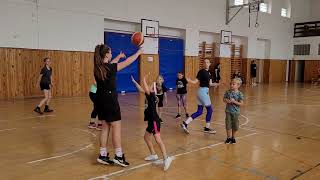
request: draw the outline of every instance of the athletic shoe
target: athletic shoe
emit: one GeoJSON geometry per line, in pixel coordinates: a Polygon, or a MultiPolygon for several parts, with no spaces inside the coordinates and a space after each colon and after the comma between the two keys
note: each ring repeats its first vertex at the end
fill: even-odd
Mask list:
{"type": "Polygon", "coordinates": [[[127,167],[129,164],[130,163],[126,162],[124,154],[123,153],[122,157],[119,157],[115,155],[115,158],[113,160],[114,163],[119,165],[123,167],[127,167]]]}
{"type": "Polygon", "coordinates": [[[96,127],[96,130],[101,131],[102,129],[102,124],[98,124],[96,127]]]}
{"type": "Polygon", "coordinates": [[[227,138],[225,142],[225,144],[231,144],[232,139],[231,138],[227,138]]]}
{"type": "Polygon", "coordinates": [[[164,161],[164,171],[167,171],[169,168],[173,160],[173,158],[171,157],[167,157],[164,161]]]}
{"type": "Polygon", "coordinates": [[[231,138],[231,143],[229,144],[236,144],[236,142],[235,138],[231,138]]]}
{"type": "Polygon", "coordinates": [[[150,155],[145,158],[145,161],[154,161],[158,159],[158,157],[155,153],[155,155],[150,155]]]}
{"type": "Polygon", "coordinates": [[[111,165],[115,163],[111,160],[110,161],[109,154],[108,152],[107,155],[108,156],[101,156],[101,155],[97,158],[97,162],[102,163],[100,164],[111,165]]]}
{"type": "Polygon", "coordinates": [[[91,129],[95,129],[97,127],[95,123],[89,123],[88,128],[91,129]]]}
{"type": "Polygon", "coordinates": [[[182,125],[181,123],[180,125],[182,129],[183,129],[186,134],[190,134],[190,133],[187,126],[189,126],[183,121],[182,125]]]}
{"type": "Polygon", "coordinates": [[[41,115],[44,113],[42,112],[41,111],[40,107],[36,107],[34,110],[34,112],[36,112],[40,114],[41,115]]]}
{"type": "Polygon", "coordinates": [[[164,123],[161,118],[159,120],[162,125],[164,123]]]}
{"type": "Polygon", "coordinates": [[[204,127],[204,133],[215,134],[217,132],[215,130],[208,128],[204,127]]]}
{"type": "Polygon", "coordinates": [[[177,119],[182,117],[181,116],[180,114],[179,114],[177,114],[175,118],[177,119]]]}
{"type": "Polygon", "coordinates": [[[186,118],[189,118],[190,117],[188,113],[186,113],[186,118]]]}

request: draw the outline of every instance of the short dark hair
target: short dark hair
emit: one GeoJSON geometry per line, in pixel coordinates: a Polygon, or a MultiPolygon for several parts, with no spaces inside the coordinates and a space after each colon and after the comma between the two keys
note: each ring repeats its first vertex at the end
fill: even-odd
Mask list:
{"type": "Polygon", "coordinates": [[[43,62],[47,62],[45,61],[51,58],[47,57],[43,59],[43,62]]]}

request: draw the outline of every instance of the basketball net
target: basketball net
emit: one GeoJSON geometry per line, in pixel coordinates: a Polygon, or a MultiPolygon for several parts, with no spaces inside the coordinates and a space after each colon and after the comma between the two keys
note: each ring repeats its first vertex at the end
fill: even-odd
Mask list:
{"type": "Polygon", "coordinates": [[[255,26],[256,28],[259,27],[258,19],[259,17],[260,5],[262,2],[262,0],[251,0],[251,2],[249,2],[249,27],[251,27],[251,13],[256,13],[256,21],[255,26]]]}

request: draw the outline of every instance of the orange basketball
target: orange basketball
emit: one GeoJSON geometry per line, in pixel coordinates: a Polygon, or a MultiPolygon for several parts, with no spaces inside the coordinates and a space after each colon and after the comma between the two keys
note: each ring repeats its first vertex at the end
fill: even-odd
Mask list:
{"type": "Polygon", "coordinates": [[[131,38],[131,41],[134,45],[139,46],[141,46],[144,42],[144,37],[142,33],[140,32],[137,32],[133,33],[133,34],[131,38]]]}

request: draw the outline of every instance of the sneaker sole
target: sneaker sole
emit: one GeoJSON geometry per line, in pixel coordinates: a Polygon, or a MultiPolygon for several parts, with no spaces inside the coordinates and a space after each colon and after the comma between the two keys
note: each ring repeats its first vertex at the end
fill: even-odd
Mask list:
{"type": "MultiPolygon", "coordinates": [[[[169,161],[167,166],[166,165],[164,166],[164,171],[167,171],[169,168],[173,160],[173,158],[170,157],[170,159],[168,161],[169,161]]],[[[166,163],[165,164],[166,164],[166,163]]]]}
{"type": "Polygon", "coordinates": [[[98,162],[105,165],[113,165],[111,164],[106,162],[102,160],[101,161],[98,157],[97,162],[98,162]]]}
{"type": "Polygon", "coordinates": [[[123,164],[116,160],[112,160],[114,163],[118,165],[123,167],[127,167],[128,165],[123,164]]]}
{"type": "Polygon", "coordinates": [[[155,161],[159,159],[160,158],[155,158],[157,159],[149,159],[151,160],[143,159],[146,161],[155,161]]]}
{"type": "Polygon", "coordinates": [[[186,134],[190,134],[188,129],[186,129],[184,125],[180,124],[180,126],[186,134]]]}
{"type": "Polygon", "coordinates": [[[89,129],[96,129],[96,127],[90,127],[88,126],[89,129]]]}
{"type": "Polygon", "coordinates": [[[205,132],[203,133],[212,134],[216,134],[216,132],[203,131],[205,132]]]}

